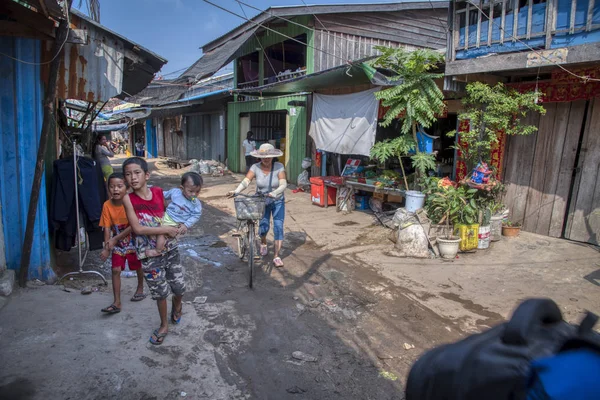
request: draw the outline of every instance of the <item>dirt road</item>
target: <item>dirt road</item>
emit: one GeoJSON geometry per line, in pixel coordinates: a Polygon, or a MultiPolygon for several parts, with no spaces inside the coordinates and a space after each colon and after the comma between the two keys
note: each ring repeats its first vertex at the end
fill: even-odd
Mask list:
{"type": "MultiPolygon", "coordinates": [[[[17,291],[0,312],[0,356],[4,366],[0,371],[0,398],[114,399],[172,399],[185,397],[195,399],[403,399],[403,379],[413,360],[425,349],[438,343],[456,339],[461,335],[455,325],[420,306],[366,265],[342,260],[306,238],[303,232],[287,231],[284,249],[285,269],[273,269],[268,257],[259,266],[254,290],[247,289],[246,265],[232,251],[233,241],[229,234],[236,221],[221,196],[214,194],[233,184],[233,177],[209,178],[204,193],[205,206],[201,224],[180,241],[180,252],[186,268],[188,288],[182,324],[172,328],[164,344],[158,347],[148,344],[147,338],[158,323],[155,306],[149,298],[140,303],[125,303],[121,314],[106,316],[98,311],[112,302],[110,288],[103,288],[89,296],[82,296],[73,288],[86,282],[71,281],[66,284],[67,293],[57,286],[41,286],[17,291]],[[197,296],[207,296],[206,304],[192,303],[197,296]]],[[[166,188],[177,186],[176,177],[155,175],[153,182],[166,188]]],[[[108,268],[92,253],[86,267],[108,272],[108,268]]],[[[124,279],[123,295],[126,300],[134,288],[134,279],[124,279]]],[[[69,254],[62,256],[61,273],[73,268],[73,262],[64,261],[69,254]]]]}

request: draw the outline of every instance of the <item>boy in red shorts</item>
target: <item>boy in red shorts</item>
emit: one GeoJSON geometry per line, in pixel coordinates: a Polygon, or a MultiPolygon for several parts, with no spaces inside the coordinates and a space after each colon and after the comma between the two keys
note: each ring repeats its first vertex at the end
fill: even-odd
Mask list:
{"type": "Polygon", "coordinates": [[[110,199],[104,203],[100,223],[104,230],[104,248],[101,254],[102,260],[107,260],[112,251],[112,278],[114,301],[111,305],[100,311],[112,314],[121,312],[120,290],[121,286],[121,271],[125,269],[126,260],[131,271],[136,271],[138,283],[136,292],[130,301],[142,301],[146,296],[143,292],[143,285],[144,279],[141,264],[136,255],[136,250],[132,235],[132,229],[129,224],[123,203],[123,199],[127,192],[127,185],[122,173],[113,173],[108,178],[107,183],[110,195],[110,199]]]}

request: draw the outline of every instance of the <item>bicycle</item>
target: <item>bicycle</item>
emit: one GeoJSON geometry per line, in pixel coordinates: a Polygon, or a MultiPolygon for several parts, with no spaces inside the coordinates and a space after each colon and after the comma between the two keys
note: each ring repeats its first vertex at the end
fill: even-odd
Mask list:
{"type": "Polygon", "coordinates": [[[238,257],[242,260],[247,256],[248,264],[248,282],[249,288],[253,288],[254,263],[256,258],[261,258],[257,256],[256,233],[257,222],[263,217],[265,208],[265,196],[261,194],[251,195],[247,195],[239,193],[234,195],[234,202],[238,223],[237,237],[238,249],[238,257]]]}

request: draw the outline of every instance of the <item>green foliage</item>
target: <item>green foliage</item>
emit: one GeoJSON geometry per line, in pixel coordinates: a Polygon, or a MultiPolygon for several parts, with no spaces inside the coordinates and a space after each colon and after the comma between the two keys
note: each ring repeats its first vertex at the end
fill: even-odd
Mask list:
{"type": "Polygon", "coordinates": [[[514,222],[509,220],[505,222],[504,221],[503,226],[512,227],[521,227],[521,223],[519,222],[514,222]]]}
{"type": "Polygon", "coordinates": [[[424,207],[428,216],[434,224],[470,224],[477,223],[480,209],[477,203],[476,198],[478,191],[477,189],[472,189],[465,185],[455,186],[439,186],[440,178],[429,177],[423,179],[422,188],[423,193],[427,195],[424,207]]]}
{"type": "Polygon", "coordinates": [[[443,94],[434,80],[444,77],[442,73],[433,72],[444,60],[444,54],[428,49],[419,49],[412,52],[402,48],[391,48],[378,46],[375,48],[383,54],[372,62],[373,66],[383,68],[393,72],[394,76],[388,77],[391,81],[402,79],[404,83],[375,93],[376,98],[382,101],[382,105],[389,108],[381,125],[385,127],[389,126],[399,114],[404,114],[401,130],[401,134],[409,134],[412,128],[418,124],[428,128],[436,119],[435,114],[440,112],[444,109],[443,94]]]}
{"type": "MultiPolygon", "coordinates": [[[[498,142],[498,132],[504,132],[507,136],[522,135],[528,135],[537,131],[537,127],[533,125],[526,125],[524,119],[529,112],[538,112],[545,115],[545,109],[540,105],[536,104],[535,99],[539,95],[533,92],[520,93],[499,83],[493,87],[480,82],[474,82],[467,85],[467,95],[463,102],[465,109],[459,116],[459,120],[469,120],[471,128],[468,132],[460,132],[461,140],[467,146],[456,145],[470,169],[480,160],[490,164],[491,160],[491,150],[498,142]]],[[[448,132],[448,136],[455,136],[456,131],[448,132]]]]}
{"type": "Polygon", "coordinates": [[[421,177],[426,176],[427,170],[436,170],[436,159],[434,155],[429,153],[415,153],[411,158],[413,166],[421,177]]]}
{"type": "Polygon", "coordinates": [[[411,150],[415,149],[416,144],[412,137],[407,135],[402,135],[391,140],[387,139],[383,141],[375,143],[371,150],[371,158],[383,163],[393,158],[400,160],[400,158],[407,155],[411,150]]]}

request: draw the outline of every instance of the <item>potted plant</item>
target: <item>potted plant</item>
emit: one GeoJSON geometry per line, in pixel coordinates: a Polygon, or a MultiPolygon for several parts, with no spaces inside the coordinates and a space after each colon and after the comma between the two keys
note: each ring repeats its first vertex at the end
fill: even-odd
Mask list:
{"type": "Polygon", "coordinates": [[[508,237],[517,237],[520,233],[521,227],[521,223],[508,220],[502,224],[502,235],[508,237]]]}
{"type": "Polygon", "coordinates": [[[437,85],[436,80],[443,78],[443,73],[436,71],[444,61],[444,54],[428,49],[419,49],[412,52],[402,48],[391,48],[379,46],[375,48],[382,53],[372,64],[389,72],[388,80],[395,85],[375,93],[376,98],[381,101],[383,106],[388,108],[384,116],[381,126],[386,127],[399,117],[402,121],[399,137],[381,142],[375,144],[371,152],[371,157],[384,162],[391,157],[395,157],[399,159],[406,190],[406,208],[415,211],[423,206],[424,194],[417,190],[420,179],[425,177],[427,170],[435,168],[435,155],[421,152],[417,143],[417,125],[429,128],[437,118],[436,114],[440,113],[445,107],[443,100],[444,96],[441,90],[437,85]],[[408,183],[401,158],[409,155],[417,175],[414,190],[409,190],[408,183]]]}
{"type": "Polygon", "coordinates": [[[431,215],[443,215],[441,219],[438,223],[441,224],[446,223],[445,235],[436,236],[439,251],[442,258],[449,259],[454,259],[459,250],[461,238],[452,234],[451,222],[460,211],[464,203],[459,190],[451,185],[445,187],[438,191],[430,192],[428,199],[430,211],[431,215]]]}
{"type": "MultiPolygon", "coordinates": [[[[480,162],[491,164],[491,151],[499,143],[499,135],[502,133],[508,136],[523,135],[528,135],[537,131],[537,126],[524,124],[525,116],[530,112],[538,112],[545,115],[545,109],[537,103],[538,93],[534,92],[520,93],[513,89],[507,87],[501,83],[491,86],[481,82],[473,82],[466,86],[467,94],[463,101],[464,111],[459,114],[459,120],[468,121],[470,126],[468,130],[459,132],[460,140],[455,144],[467,166],[467,171],[471,171],[480,162]]],[[[448,136],[455,137],[456,131],[448,132],[448,136]]]]}

